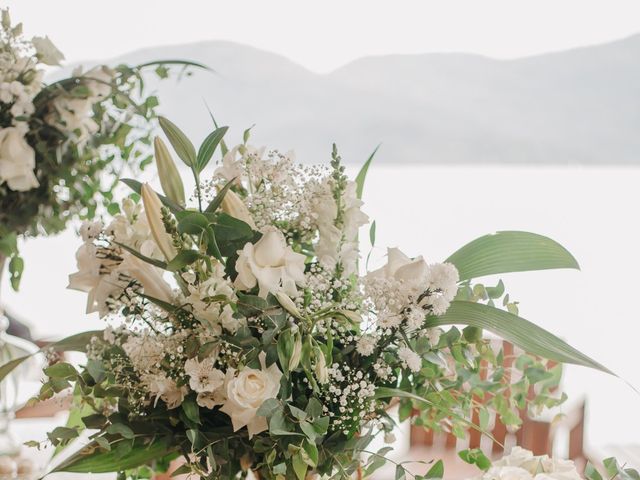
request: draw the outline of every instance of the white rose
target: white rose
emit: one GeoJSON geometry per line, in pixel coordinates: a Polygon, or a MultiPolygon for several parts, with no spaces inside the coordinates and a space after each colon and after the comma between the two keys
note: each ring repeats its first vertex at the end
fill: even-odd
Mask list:
{"type": "Polygon", "coordinates": [[[533,474],[537,471],[540,461],[539,457],[535,457],[532,452],[516,445],[509,454],[493,463],[494,466],[511,466],[523,468],[533,474]]]}
{"type": "Polygon", "coordinates": [[[66,57],[57,48],[49,38],[48,35],[44,37],[32,37],[32,43],[36,51],[39,60],[46,65],[55,66],[59,65],[61,61],[66,57]]]}
{"type": "Polygon", "coordinates": [[[0,183],[7,182],[9,188],[15,191],[27,191],[40,185],[34,173],[35,165],[35,152],[25,140],[23,133],[17,128],[13,127],[9,127],[0,130],[0,183]]]}
{"type": "Polygon", "coordinates": [[[493,466],[481,476],[481,480],[532,480],[533,476],[526,470],[522,468],[513,466],[493,466]]]}
{"type": "Polygon", "coordinates": [[[263,351],[260,355],[261,370],[245,367],[238,374],[228,381],[226,388],[227,399],[220,410],[231,417],[233,428],[235,432],[246,425],[250,437],[267,429],[267,422],[265,417],[257,416],[257,411],[264,401],[271,398],[276,398],[280,388],[280,381],[282,374],[275,363],[267,368],[265,362],[266,356],[263,351]]]}
{"type": "Polygon", "coordinates": [[[257,284],[259,288],[259,296],[266,298],[268,293],[276,293],[282,290],[288,295],[295,296],[297,292],[296,284],[300,284],[304,281],[305,255],[294,252],[286,243],[284,235],[274,227],[268,227],[259,241],[255,244],[247,243],[239,253],[239,257],[236,263],[236,270],[238,274],[235,283],[236,287],[242,290],[248,290],[254,288],[257,284]]]}

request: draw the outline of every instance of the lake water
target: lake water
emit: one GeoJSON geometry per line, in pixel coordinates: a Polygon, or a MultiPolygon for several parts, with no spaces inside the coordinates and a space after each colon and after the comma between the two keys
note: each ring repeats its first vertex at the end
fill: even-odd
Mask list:
{"type": "MultiPolygon", "coordinates": [[[[520,315],[557,334],[599,361],[636,386],[640,386],[640,312],[639,306],[640,239],[640,169],[560,167],[548,168],[374,166],[370,171],[365,190],[366,212],[377,221],[377,246],[372,257],[381,260],[386,246],[397,246],[411,256],[422,254],[430,261],[440,261],[473,238],[498,230],[527,230],[552,237],[570,250],[580,262],[581,271],[551,271],[511,274],[502,277],[512,298],[520,301],[520,315]]],[[[84,315],[85,295],[65,289],[68,273],[74,270],[74,254],[79,242],[72,232],[57,237],[26,242],[22,249],[27,265],[21,293],[3,292],[4,299],[11,309],[28,320],[39,337],[53,337],[102,326],[99,318],[84,315]]],[[[589,414],[588,444],[597,447],[608,444],[640,443],[640,398],[621,380],[582,368],[569,367],[565,375],[565,390],[575,399],[587,394],[589,414]]]]}

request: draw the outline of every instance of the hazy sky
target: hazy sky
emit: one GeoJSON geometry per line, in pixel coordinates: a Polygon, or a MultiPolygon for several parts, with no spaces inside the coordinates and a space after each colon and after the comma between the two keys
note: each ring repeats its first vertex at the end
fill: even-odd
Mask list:
{"type": "Polygon", "coordinates": [[[107,2],[94,0],[6,0],[1,3],[9,6],[15,19],[24,21],[27,34],[48,34],[59,46],[70,61],[111,57],[140,47],[217,39],[240,42],[282,54],[315,71],[326,72],[358,57],[375,54],[453,51],[473,52],[500,58],[515,57],[609,41],[640,32],[640,2],[636,0],[408,0],[326,0],[313,2],[301,0],[111,0],[107,2]]]}

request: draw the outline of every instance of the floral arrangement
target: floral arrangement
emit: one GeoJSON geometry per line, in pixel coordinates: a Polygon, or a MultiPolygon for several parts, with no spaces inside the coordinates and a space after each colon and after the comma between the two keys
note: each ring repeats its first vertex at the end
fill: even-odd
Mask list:
{"type": "MultiPolygon", "coordinates": [[[[514,447],[511,452],[493,463],[478,450],[461,452],[461,457],[470,463],[477,465],[485,471],[472,480],[581,480],[583,477],[574,462],[570,460],[551,458],[547,455],[534,455],[531,451],[518,447],[514,447]]],[[[625,479],[629,480],[640,478],[640,474],[636,470],[620,466],[614,458],[609,458],[602,461],[606,474],[606,478],[613,479],[625,479]]],[[[589,480],[603,480],[603,476],[599,472],[592,464],[588,462],[583,475],[589,480]]]]}
{"type": "MultiPolygon", "coordinates": [[[[65,362],[49,365],[39,399],[46,399],[73,386],[75,405],[69,424],[49,432],[47,441],[61,449],[89,428],[91,443],[55,467],[53,471],[101,473],[115,471],[138,478],[167,468],[170,461],[181,455],[184,464],[176,471],[210,479],[235,478],[251,470],[261,478],[303,480],[312,472],[332,478],[348,478],[357,471],[366,476],[381,466],[390,447],[373,452],[367,447],[377,434],[393,443],[391,407],[398,402],[401,421],[409,418],[429,429],[465,436],[470,427],[485,431],[491,411],[512,428],[520,424],[518,409],[541,410],[564,400],[552,393],[561,372],[545,359],[606,369],[546,331],[517,316],[517,304],[506,295],[503,282],[488,287],[471,279],[504,272],[556,268],[578,268],[575,259],[560,245],[544,236],[523,232],[502,232],[478,238],[441,263],[409,256],[395,248],[388,249],[387,263],[366,273],[359,232],[369,222],[361,198],[371,157],[353,182],[347,177],[335,146],[328,166],[296,164],[293,154],[251,147],[247,130],[241,144],[229,149],[223,140],[227,127],[216,128],[197,149],[172,122],[160,117],[160,124],[176,153],[192,172],[197,187],[189,199],[169,149],[159,137],[155,141],[155,158],[165,196],[134,180],[124,180],[134,191],[110,222],[86,222],[81,231],[83,242],[77,253],[78,272],[71,274],[69,287],[88,293],[87,312],[96,312],[108,322],[105,330],[78,334],[51,345],[56,351],[77,350],[87,353],[87,363],[80,368],[65,362]],[[528,350],[512,367],[518,374],[506,374],[504,354],[483,337],[484,328],[528,350]],[[222,155],[214,172],[203,174],[217,151],[222,155]],[[480,422],[471,422],[478,411],[480,422]],[[527,396],[534,386],[536,397],[527,396]]],[[[0,379],[19,364],[20,359],[0,368],[0,379]]],[[[375,225],[371,224],[368,243],[375,245],[375,225]]],[[[404,467],[399,464],[396,478],[404,478],[404,467]]]]}
{"type": "Polygon", "coordinates": [[[24,264],[18,252],[17,240],[21,235],[34,236],[62,231],[70,218],[92,219],[103,207],[115,214],[119,205],[113,201],[113,191],[125,167],[129,167],[134,174],[152,161],[149,148],[152,123],[158,103],[156,96],[145,94],[142,70],[155,65],[157,74],[162,78],[167,77],[169,64],[192,65],[181,61],[155,62],[134,67],[123,65],[112,68],[101,65],[84,72],[78,67],[72,76],[48,85],[43,80],[46,66],[58,65],[65,57],[47,37],[23,38],[21,24],[13,26],[7,9],[1,11],[0,40],[0,272],[5,259],[9,259],[10,280],[14,289],[18,288],[24,264]]]}

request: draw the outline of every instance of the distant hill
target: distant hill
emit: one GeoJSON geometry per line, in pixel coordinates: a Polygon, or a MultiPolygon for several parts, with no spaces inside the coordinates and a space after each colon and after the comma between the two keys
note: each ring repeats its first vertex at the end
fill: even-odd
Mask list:
{"type": "Polygon", "coordinates": [[[640,164],[640,35],[607,44],[508,61],[464,54],[389,55],[359,59],[329,74],[315,74],[281,56],[243,45],[217,41],[144,49],[113,60],[134,63],[155,59],[180,58],[201,62],[216,70],[216,74],[201,72],[178,83],[164,82],[158,85],[163,113],[197,139],[205,137],[212,125],[204,102],[210,106],[219,122],[233,127],[229,137],[239,139],[243,129],[255,124],[254,143],[286,150],[295,149],[300,161],[317,161],[327,157],[334,140],[346,161],[361,162],[378,143],[384,144],[377,161],[383,162],[443,164],[640,164]]]}

